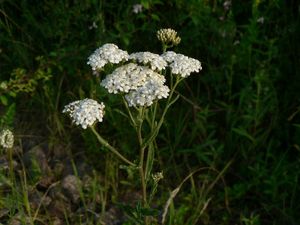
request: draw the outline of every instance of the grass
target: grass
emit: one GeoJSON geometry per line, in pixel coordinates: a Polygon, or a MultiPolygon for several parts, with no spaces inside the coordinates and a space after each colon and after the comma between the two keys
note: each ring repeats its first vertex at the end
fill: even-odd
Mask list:
{"type": "Polygon", "coordinates": [[[143,11],[137,15],[132,12],[133,1],[81,1],[75,2],[66,0],[58,3],[53,1],[0,1],[0,128],[12,128],[16,136],[13,161],[6,157],[5,151],[1,149],[0,166],[0,224],[12,224],[17,221],[21,224],[60,224],[96,224],[104,224],[114,220],[122,224],[138,224],[143,214],[153,217],[153,225],[165,218],[165,224],[235,224],[248,225],[271,224],[299,224],[299,130],[299,65],[299,18],[296,1],[286,2],[282,0],[233,2],[229,8],[224,7],[224,1],[177,1],[142,0],[143,11]],[[174,50],[199,59],[202,63],[203,71],[188,78],[178,86],[179,99],[168,112],[155,144],[160,149],[154,154],[153,171],[158,172],[163,171],[164,178],[159,181],[150,212],[139,205],[138,199],[141,195],[139,190],[138,171],[124,165],[98,144],[91,132],[74,128],[61,113],[63,106],[73,100],[86,97],[102,99],[111,103],[106,109],[106,116],[100,132],[116,147],[122,147],[122,153],[131,158],[135,158],[138,141],[132,138],[135,132],[129,129],[119,99],[104,92],[99,85],[99,79],[92,75],[86,63],[88,57],[94,49],[105,43],[115,43],[131,52],[145,50],[159,52],[160,44],[155,38],[156,30],[166,27],[176,28],[183,41],[174,50]],[[79,201],[72,201],[72,195],[62,184],[66,175],[73,175],[78,178],[79,201]],[[24,163],[24,155],[30,151],[36,154],[32,164],[24,163]],[[42,170],[41,155],[46,159],[47,172],[42,170]],[[35,151],[38,145],[42,148],[40,155],[35,151]],[[9,163],[15,163],[13,170],[8,168],[9,163]],[[94,21],[98,28],[91,27],[94,21]]]}

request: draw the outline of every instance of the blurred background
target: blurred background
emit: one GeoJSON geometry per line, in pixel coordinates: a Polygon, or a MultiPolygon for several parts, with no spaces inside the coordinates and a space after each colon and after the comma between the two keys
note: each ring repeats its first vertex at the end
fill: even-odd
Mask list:
{"type": "Polygon", "coordinates": [[[122,218],[115,206],[119,199],[125,202],[134,198],[127,193],[135,193],[134,176],[124,169],[119,169],[119,162],[98,145],[91,133],[77,128],[61,113],[64,106],[72,101],[88,97],[111,103],[107,108],[102,134],[118,146],[131,158],[135,156],[136,140],[127,140],[132,132],[120,111],[120,101],[100,88],[99,79],[86,63],[89,55],[97,48],[106,43],[114,43],[128,52],[149,51],[161,54],[161,44],[156,38],[156,31],[162,28],[171,28],[176,30],[181,38],[181,43],[171,50],[201,60],[203,69],[200,73],[191,75],[179,88],[181,97],[169,112],[158,138],[159,151],[155,165],[155,170],[164,172],[164,178],[160,184],[155,207],[161,210],[169,196],[170,191],[176,188],[185,177],[197,168],[204,168],[186,182],[172,203],[167,224],[231,224],[256,225],[260,224],[293,225],[300,224],[299,214],[300,136],[300,22],[300,3],[294,0],[246,0],[242,1],[206,0],[60,0],[0,0],[0,128],[11,128],[15,134],[15,148],[18,152],[15,161],[18,178],[12,183],[6,175],[4,152],[0,161],[0,224],[26,224],[26,217],[36,215],[35,224],[71,224],[133,224],[122,218]],[[51,195],[52,186],[74,172],[87,187],[83,188],[78,201],[69,190],[65,190],[72,201],[55,201],[57,192],[51,195]],[[81,208],[93,207],[93,212],[101,214],[106,222],[95,222],[93,215],[88,215],[85,223],[79,217],[81,208]],[[49,197],[49,205],[41,200],[41,196],[49,197]]]}

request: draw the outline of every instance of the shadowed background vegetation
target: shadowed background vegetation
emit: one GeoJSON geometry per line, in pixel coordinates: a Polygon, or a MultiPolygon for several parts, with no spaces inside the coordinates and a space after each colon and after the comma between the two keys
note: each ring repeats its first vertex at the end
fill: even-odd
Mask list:
{"type": "MultiPolygon", "coordinates": [[[[21,151],[15,161],[21,165],[25,154],[38,146],[43,149],[47,163],[59,158],[66,166],[66,157],[72,169],[81,173],[77,161],[85,161],[90,166],[93,188],[83,189],[80,193],[80,200],[71,204],[70,213],[63,215],[64,221],[74,221],[70,224],[98,224],[90,214],[86,223],[76,217],[76,210],[94,203],[93,212],[103,215],[122,198],[125,203],[127,192],[135,192],[137,185],[133,175],[128,171],[119,169],[119,163],[100,147],[90,132],[78,129],[61,113],[63,106],[72,101],[88,97],[108,102],[102,133],[128,156],[134,157],[137,140],[130,140],[131,129],[120,112],[120,102],[100,88],[99,81],[86,63],[89,55],[98,47],[106,43],[114,43],[128,52],[144,51],[161,52],[161,46],[156,37],[156,31],[161,28],[174,28],[183,41],[173,50],[201,60],[203,69],[200,73],[191,75],[179,88],[181,97],[168,114],[158,139],[159,150],[155,164],[155,171],[163,171],[164,177],[158,188],[156,208],[161,211],[171,192],[193,171],[202,168],[187,180],[173,200],[169,211],[168,224],[233,224],[256,225],[260,224],[293,225],[299,224],[300,127],[300,76],[298,68],[300,64],[300,19],[299,14],[300,6],[297,1],[271,0],[226,1],[220,0],[171,0],[113,1],[89,0],[73,1],[15,0],[0,0],[0,128],[10,127],[16,135],[15,147],[21,151]],[[142,11],[134,14],[133,9],[134,4],[142,4],[142,11]],[[96,199],[97,193],[102,193],[100,199],[96,199]]],[[[15,169],[20,172],[15,182],[10,182],[3,165],[6,154],[2,153],[0,175],[0,224],[10,224],[16,217],[25,218],[36,214],[36,224],[54,224],[51,213],[44,207],[40,210],[32,209],[29,190],[38,189],[39,195],[65,176],[54,172],[55,162],[48,173],[27,172],[28,166],[15,169]],[[46,176],[52,179],[44,190],[41,182],[46,176]],[[18,190],[28,193],[18,197],[18,190]]],[[[118,224],[135,224],[125,219],[118,224]]],[[[27,224],[25,219],[21,220],[20,224],[27,224]]]]}

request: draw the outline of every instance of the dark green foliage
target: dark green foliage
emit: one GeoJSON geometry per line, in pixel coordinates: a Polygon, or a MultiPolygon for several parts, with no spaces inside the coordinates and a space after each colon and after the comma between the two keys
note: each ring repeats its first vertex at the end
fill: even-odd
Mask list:
{"type": "MultiPolygon", "coordinates": [[[[160,45],[155,36],[157,29],[170,27],[177,31],[183,41],[173,50],[200,59],[204,71],[190,76],[179,88],[181,98],[167,116],[157,144],[160,148],[154,167],[164,171],[165,178],[160,189],[164,191],[157,203],[161,210],[164,205],[163,200],[167,200],[166,190],[175,188],[193,169],[204,167],[209,169],[193,176],[189,184],[183,187],[170,208],[170,224],[256,224],[299,224],[300,198],[299,193],[300,107],[300,76],[298,67],[300,63],[300,29],[299,4],[295,1],[273,0],[265,1],[261,0],[233,1],[227,9],[222,0],[142,0],[143,12],[134,14],[131,7],[139,1],[66,0],[62,1],[33,1],[2,0],[0,4],[0,126],[14,126],[18,131],[18,124],[12,122],[25,120],[51,141],[71,143],[75,152],[87,148],[87,155],[96,168],[104,168],[96,163],[98,158],[106,160],[89,131],[81,133],[79,129],[64,129],[71,123],[60,114],[64,105],[79,98],[91,97],[112,103],[106,109],[105,121],[101,126],[102,132],[114,145],[121,146],[126,155],[136,155],[136,140],[127,140],[134,135],[128,125],[126,117],[121,113],[120,99],[108,95],[99,85],[99,78],[92,75],[90,68],[86,65],[87,58],[96,48],[105,43],[115,43],[129,52],[147,50],[160,53],[160,45]],[[203,191],[211,185],[230,160],[234,161],[217,183],[207,193],[203,191]],[[207,201],[207,206],[198,219],[198,214],[207,201]],[[11,89],[2,88],[4,83],[11,84],[11,89]]],[[[138,222],[142,217],[141,208],[135,207],[128,211],[135,214],[130,216],[138,222]]]]}

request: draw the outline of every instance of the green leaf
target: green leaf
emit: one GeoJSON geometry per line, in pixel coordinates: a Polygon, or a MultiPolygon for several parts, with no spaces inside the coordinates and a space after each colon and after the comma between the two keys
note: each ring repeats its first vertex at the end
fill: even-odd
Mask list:
{"type": "Polygon", "coordinates": [[[300,128],[300,124],[293,124],[293,126],[296,126],[294,127],[300,128]]]}
{"type": "Polygon", "coordinates": [[[0,99],[1,103],[5,106],[7,106],[8,102],[8,100],[6,96],[2,95],[1,94],[0,99]]]}
{"type": "Polygon", "coordinates": [[[4,125],[11,126],[13,124],[14,120],[15,113],[16,109],[16,107],[15,103],[14,103],[10,105],[7,109],[5,113],[2,117],[0,121],[1,124],[4,125]]]}
{"type": "Polygon", "coordinates": [[[245,129],[241,128],[233,128],[232,130],[236,133],[242,136],[247,138],[254,143],[257,142],[254,140],[256,139],[252,137],[245,129]]]}
{"type": "Polygon", "coordinates": [[[143,0],[141,3],[142,5],[145,9],[149,9],[150,7],[150,5],[148,1],[147,0],[143,0]]]}
{"type": "Polygon", "coordinates": [[[151,18],[155,21],[160,21],[160,17],[159,16],[155,14],[151,14],[151,18]]]}

